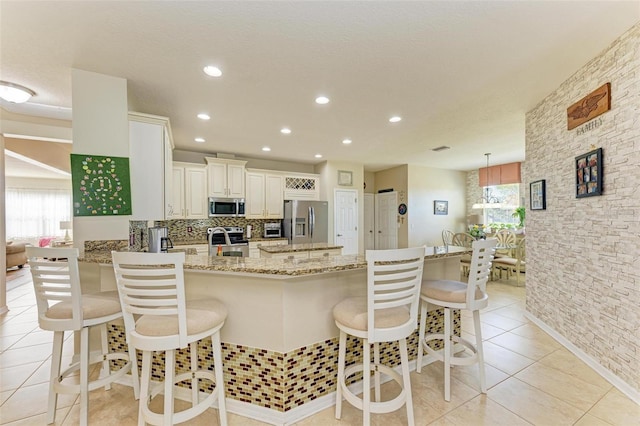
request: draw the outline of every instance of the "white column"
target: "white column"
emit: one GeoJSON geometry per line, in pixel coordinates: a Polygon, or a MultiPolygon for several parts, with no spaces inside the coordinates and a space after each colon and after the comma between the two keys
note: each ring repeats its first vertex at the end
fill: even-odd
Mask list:
{"type": "Polygon", "coordinates": [[[4,146],[5,148],[4,136],[0,133],[0,198],[3,206],[0,210],[0,256],[5,264],[5,267],[0,268],[0,314],[7,312],[8,310],[6,302],[7,298],[6,297],[6,222],[5,189],[5,171],[4,146]]]}
{"type": "MultiPolygon", "coordinates": [[[[125,79],[74,69],[72,73],[73,144],[72,153],[79,154],[107,155],[121,157],[129,157],[129,141],[127,83],[125,79]]],[[[85,240],[128,240],[129,216],[102,216],[98,217],[74,217],[73,224],[74,246],[83,250],[85,240]]]]}

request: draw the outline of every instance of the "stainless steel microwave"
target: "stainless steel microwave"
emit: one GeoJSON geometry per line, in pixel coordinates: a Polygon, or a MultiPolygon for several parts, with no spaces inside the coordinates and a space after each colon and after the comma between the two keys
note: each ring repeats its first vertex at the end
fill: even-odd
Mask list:
{"type": "Polygon", "coordinates": [[[245,199],[216,198],[214,197],[209,197],[208,208],[208,217],[245,217],[245,199]]]}

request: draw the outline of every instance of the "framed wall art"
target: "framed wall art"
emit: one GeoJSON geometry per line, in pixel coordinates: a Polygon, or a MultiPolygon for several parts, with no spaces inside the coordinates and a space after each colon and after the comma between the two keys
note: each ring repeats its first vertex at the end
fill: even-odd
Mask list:
{"type": "Polygon", "coordinates": [[[353,184],[353,176],[351,171],[338,170],[338,179],[337,181],[338,185],[343,186],[352,186],[353,184]]]}
{"type": "Polygon", "coordinates": [[[129,164],[129,159],[124,157],[71,154],[71,164],[73,199],[73,216],[95,216],[132,215],[129,164]]]}
{"type": "Polygon", "coordinates": [[[545,180],[539,180],[530,183],[530,210],[546,210],[546,184],[545,180]]]}
{"type": "Polygon", "coordinates": [[[448,215],[448,201],[440,200],[434,200],[434,215],[448,215]]]}
{"type": "Polygon", "coordinates": [[[578,198],[601,195],[603,191],[603,179],[602,148],[598,148],[585,154],[575,157],[576,183],[576,198],[578,198]]]}

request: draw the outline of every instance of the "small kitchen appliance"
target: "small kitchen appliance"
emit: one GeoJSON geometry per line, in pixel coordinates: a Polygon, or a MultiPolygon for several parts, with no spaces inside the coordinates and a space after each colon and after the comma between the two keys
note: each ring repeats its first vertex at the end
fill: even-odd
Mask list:
{"type": "Polygon", "coordinates": [[[209,217],[245,217],[245,199],[216,198],[214,197],[209,197],[208,202],[208,213],[209,217]]]}
{"type": "Polygon", "coordinates": [[[173,248],[172,242],[168,236],[168,228],[159,226],[157,227],[152,227],[148,228],[148,252],[152,253],[156,253],[167,252],[169,248],[173,248]]]}
{"type": "Polygon", "coordinates": [[[281,223],[279,222],[272,222],[270,223],[265,223],[264,226],[264,232],[263,237],[266,238],[279,238],[282,236],[281,229],[281,223]]]}

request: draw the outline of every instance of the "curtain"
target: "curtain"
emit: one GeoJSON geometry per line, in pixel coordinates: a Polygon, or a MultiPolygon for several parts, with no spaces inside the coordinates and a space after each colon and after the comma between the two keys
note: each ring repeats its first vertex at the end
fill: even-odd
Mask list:
{"type": "Polygon", "coordinates": [[[63,189],[47,189],[13,188],[7,187],[5,195],[6,227],[6,239],[33,239],[43,237],[64,237],[65,231],[60,229],[60,221],[71,221],[71,211],[72,197],[71,190],[63,189]]]}

